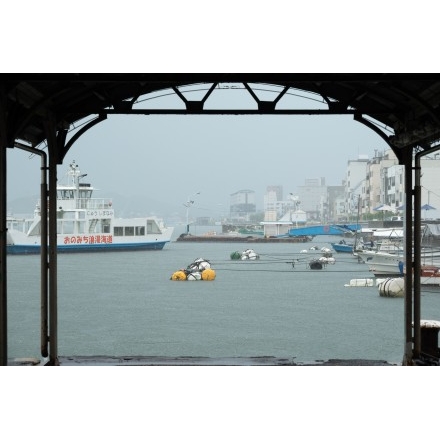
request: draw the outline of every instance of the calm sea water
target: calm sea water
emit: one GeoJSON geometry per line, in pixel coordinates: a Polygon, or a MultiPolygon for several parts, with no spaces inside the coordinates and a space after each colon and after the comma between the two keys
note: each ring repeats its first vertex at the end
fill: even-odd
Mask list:
{"type": "MultiPolygon", "coordinates": [[[[330,247],[331,237],[324,237],[305,244],[277,243],[252,245],[253,249],[262,256],[256,261],[238,261],[229,259],[233,251],[243,251],[249,247],[246,243],[170,243],[161,251],[58,255],[59,295],[58,302],[59,356],[89,355],[196,356],[219,357],[248,356],[272,356],[293,358],[297,363],[331,359],[376,359],[398,364],[402,361],[404,346],[404,298],[380,298],[377,287],[343,287],[353,278],[372,278],[366,265],[360,264],[351,255],[335,254],[336,263],[321,270],[310,270],[306,264],[312,256],[320,256],[320,252],[310,250],[311,245],[330,247]],[[200,257],[209,260],[216,273],[215,281],[170,281],[170,275],[200,257]]],[[[40,311],[39,272],[40,256],[8,256],[8,357],[40,357],[39,315],[40,311]]],[[[438,319],[440,308],[440,290],[432,288],[422,292],[422,319],[438,319]]]]}

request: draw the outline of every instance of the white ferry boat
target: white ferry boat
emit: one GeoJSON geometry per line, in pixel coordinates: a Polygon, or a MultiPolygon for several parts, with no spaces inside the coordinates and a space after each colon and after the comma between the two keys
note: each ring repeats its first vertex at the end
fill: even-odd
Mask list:
{"type": "MultiPolygon", "coordinates": [[[[115,217],[112,200],[92,198],[94,189],[90,184],[79,182],[83,176],[77,164],[73,161],[70,165],[67,175],[68,181],[67,185],[59,184],[57,188],[57,252],[123,251],[146,250],[160,250],[170,241],[174,228],[165,226],[157,217],[133,218],[124,219],[115,217]]],[[[41,241],[41,215],[40,202],[38,201],[32,219],[7,217],[7,254],[33,254],[40,253],[41,241]]]]}

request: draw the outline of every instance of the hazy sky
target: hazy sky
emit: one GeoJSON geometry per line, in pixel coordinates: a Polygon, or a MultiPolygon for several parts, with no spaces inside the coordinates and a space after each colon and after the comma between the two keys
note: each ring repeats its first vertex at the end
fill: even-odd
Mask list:
{"type": "MultiPolygon", "coordinates": [[[[187,209],[182,205],[195,193],[200,191],[191,210],[194,216],[216,216],[229,210],[230,194],[243,189],[255,190],[257,206],[261,210],[267,185],[282,185],[286,199],[288,192],[296,193],[298,188],[308,178],[325,177],[327,185],[339,185],[344,178],[348,159],[357,159],[359,155],[374,156],[374,150],[384,151],[387,147],[379,136],[348,116],[202,116],[150,115],[146,116],[110,116],[85,134],[72,147],[58,171],[59,180],[63,179],[69,163],[74,160],[88,176],[83,180],[102,190],[94,195],[116,196],[121,195],[141,200],[147,213],[154,213],[167,216],[173,213],[184,216],[187,209]]],[[[39,194],[40,156],[31,157],[25,150],[8,150],[8,200],[39,194]]],[[[221,90],[210,106],[237,107],[247,108],[250,104],[239,90],[221,90]]],[[[159,98],[147,104],[162,107],[177,104],[167,98],[159,98]]],[[[303,100],[301,104],[309,108],[316,105],[303,100]]],[[[295,105],[294,101],[284,103],[284,106],[295,105]]]]}
{"type": "MultiPolygon", "coordinates": [[[[389,20],[396,14],[394,3],[373,2],[368,9],[355,7],[347,1],[310,3],[304,4],[284,2],[268,8],[265,2],[253,2],[251,11],[247,2],[222,2],[221,6],[203,4],[204,18],[193,12],[200,2],[177,2],[173,9],[170,2],[149,5],[148,25],[133,22],[133,6],[107,8],[105,21],[100,20],[102,4],[87,3],[87,15],[82,8],[65,7],[70,21],[56,21],[32,33],[31,39],[14,39],[5,48],[6,67],[13,72],[332,72],[436,72],[436,58],[428,43],[436,40],[436,16],[425,12],[424,8],[399,7],[399,20],[389,20]],[[92,43],[98,34],[106,35],[99,42],[99,49],[92,43]],[[352,29],[340,23],[355,23],[356,39],[352,29]],[[78,35],[76,22],[82,23],[82,32],[78,35]],[[29,40],[39,51],[29,50],[29,40]],[[344,18],[341,22],[340,10],[344,10],[344,18]],[[61,33],[64,38],[52,38],[61,33]],[[422,29],[415,28],[421,22],[422,29]]],[[[325,177],[328,185],[342,184],[348,160],[357,158],[361,154],[372,157],[374,150],[384,151],[387,147],[381,138],[349,116],[138,116],[124,117],[112,116],[82,136],[69,152],[59,170],[60,179],[71,160],[75,160],[88,175],[87,180],[108,196],[123,195],[149,199],[138,204],[147,212],[184,214],[187,197],[201,191],[192,210],[196,216],[209,216],[228,212],[230,194],[242,189],[254,189],[258,208],[262,208],[267,185],[283,185],[284,194],[296,191],[306,178],[325,177]]],[[[8,201],[39,194],[40,159],[20,150],[8,150],[8,201]]],[[[22,29],[31,29],[40,14],[46,20],[42,3],[26,2],[27,14],[21,14],[23,4],[7,4],[9,16],[20,16],[22,29]]],[[[221,101],[225,107],[240,106],[253,100],[229,89],[233,93],[221,101]]],[[[15,31],[15,20],[10,20],[2,26],[5,42],[15,31]]],[[[167,107],[170,97],[153,100],[155,105],[167,107]]],[[[279,104],[291,98],[287,94],[279,104]]],[[[215,101],[213,94],[207,102],[215,101]]]]}

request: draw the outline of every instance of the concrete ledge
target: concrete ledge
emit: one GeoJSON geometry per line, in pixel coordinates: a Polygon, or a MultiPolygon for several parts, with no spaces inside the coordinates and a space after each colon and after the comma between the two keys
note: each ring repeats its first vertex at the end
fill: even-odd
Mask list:
{"type": "Polygon", "coordinates": [[[130,356],[113,357],[107,356],[73,356],[71,357],[59,357],[59,362],[60,366],[391,366],[395,365],[382,360],[342,359],[318,360],[312,363],[305,363],[295,362],[293,358],[280,358],[267,356],[257,357],[229,357],[221,358],[199,357],[186,357],[130,356]]]}

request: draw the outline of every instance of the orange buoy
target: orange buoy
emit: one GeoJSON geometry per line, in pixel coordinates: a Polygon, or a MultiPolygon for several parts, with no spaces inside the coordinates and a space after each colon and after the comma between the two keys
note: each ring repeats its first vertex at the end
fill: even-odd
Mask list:
{"type": "Polygon", "coordinates": [[[179,271],[174,272],[171,277],[171,280],[176,281],[187,280],[187,276],[185,272],[183,270],[179,270],[179,271]]]}
{"type": "Polygon", "coordinates": [[[210,281],[215,279],[216,275],[215,270],[211,269],[211,268],[204,269],[202,273],[201,271],[202,280],[206,280],[210,281]]]}

